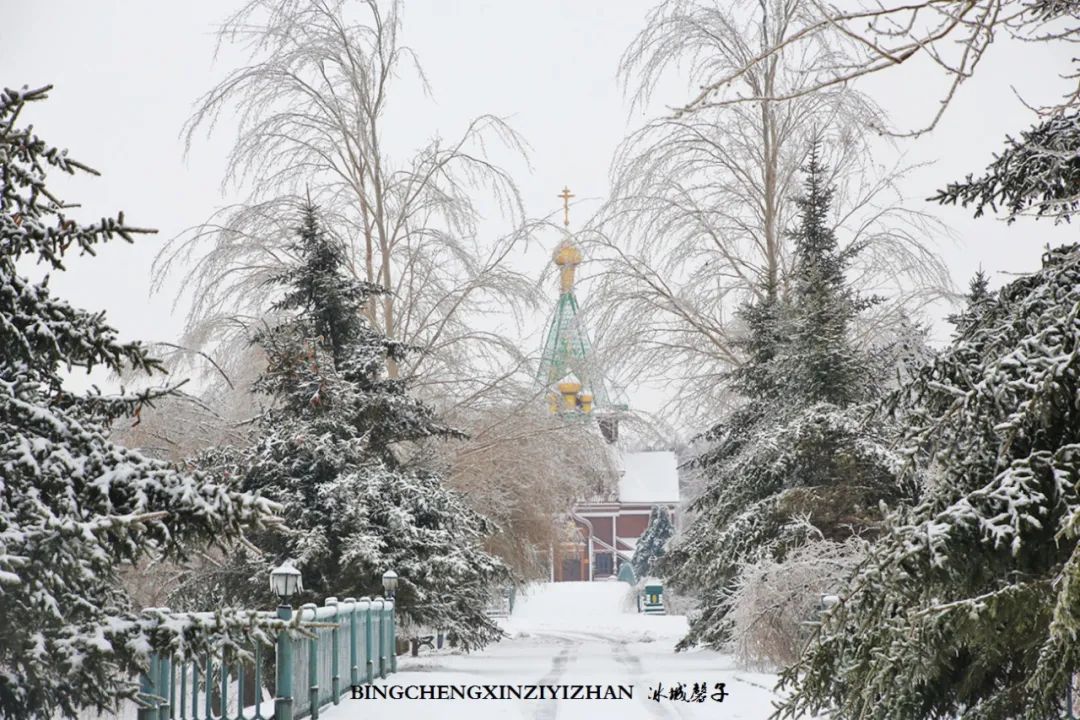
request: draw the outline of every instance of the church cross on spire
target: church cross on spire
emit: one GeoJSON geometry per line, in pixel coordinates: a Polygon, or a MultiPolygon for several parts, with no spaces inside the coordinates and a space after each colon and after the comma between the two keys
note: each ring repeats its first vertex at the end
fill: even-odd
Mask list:
{"type": "Polygon", "coordinates": [[[575,197],[575,195],[571,194],[567,186],[565,186],[561,194],[556,196],[557,197],[563,199],[564,209],[564,226],[569,227],[569,199],[575,197]]]}

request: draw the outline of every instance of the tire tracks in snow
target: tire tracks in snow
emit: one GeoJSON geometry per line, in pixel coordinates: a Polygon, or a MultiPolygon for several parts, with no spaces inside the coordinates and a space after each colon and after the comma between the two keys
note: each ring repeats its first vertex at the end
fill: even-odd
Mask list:
{"type": "MultiPolygon", "coordinates": [[[[557,635],[552,635],[564,646],[561,652],[552,659],[552,664],[549,672],[537,681],[537,685],[554,685],[560,680],[570,659],[571,652],[582,644],[580,640],[575,640],[557,635]]],[[[534,715],[535,720],[554,720],[558,711],[558,700],[554,699],[542,701],[534,715]]]]}
{"type": "MultiPolygon", "coordinates": [[[[607,639],[612,646],[613,656],[617,662],[627,668],[633,680],[643,679],[643,669],[640,658],[631,654],[627,648],[627,641],[607,639]]],[[[649,700],[646,696],[642,701],[652,717],[661,718],[681,717],[681,713],[669,706],[663,705],[659,702],[649,700]]],[[[648,689],[648,682],[639,683],[648,689]]],[[[640,684],[634,681],[635,686],[640,684]]]]}
{"type": "MultiPolygon", "coordinates": [[[[568,645],[554,662],[557,662],[582,645],[584,640],[604,642],[611,647],[611,656],[615,662],[628,671],[632,684],[639,688],[648,688],[648,681],[644,676],[643,667],[639,658],[629,652],[626,640],[617,640],[603,634],[584,631],[547,631],[542,634],[555,638],[568,645]]],[[[649,715],[656,718],[668,719],[685,717],[679,707],[648,700],[646,696],[640,700],[649,715]]],[[[552,720],[557,714],[557,701],[546,701],[551,704],[550,714],[542,714],[540,710],[535,717],[539,720],[552,720]]],[[[541,682],[555,682],[550,673],[541,682]]],[[[566,659],[564,659],[559,668],[565,667],[566,659]]],[[[561,672],[555,678],[561,677],[561,672]]],[[[549,710],[546,706],[543,711],[549,710]]]]}

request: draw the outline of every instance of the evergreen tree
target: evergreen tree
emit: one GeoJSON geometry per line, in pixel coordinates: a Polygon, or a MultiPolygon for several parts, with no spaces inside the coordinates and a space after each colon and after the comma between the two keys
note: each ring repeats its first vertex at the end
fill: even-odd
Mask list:
{"type": "Polygon", "coordinates": [[[844,271],[851,252],[840,251],[828,223],[830,192],[823,184],[824,171],[814,150],[810,155],[799,227],[795,234],[797,252],[790,298],[781,298],[769,287],[762,300],[741,309],[746,335],[739,345],[745,354],[742,365],[727,376],[727,387],[743,398],[744,403],[700,439],[706,446],[691,463],[706,479],[706,489],[691,505],[692,520],[661,561],[660,570],[676,588],[699,597],[699,609],[681,646],[698,643],[720,648],[729,638],[728,610],[733,581],[742,566],[764,558],[782,559],[789,549],[805,540],[807,526],[823,539],[838,539],[876,522],[878,501],[897,495],[894,475],[899,460],[887,450],[885,429],[877,418],[869,418],[867,405],[879,392],[868,356],[855,348],[850,336],[850,323],[866,304],[845,285],[844,271]],[[813,525],[791,521],[808,515],[813,525]]]}
{"type": "Polygon", "coordinates": [[[795,260],[791,281],[792,285],[789,341],[784,351],[783,369],[786,390],[799,394],[804,403],[828,403],[841,408],[865,400],[871,378],[869,357],[854,346],[850,336],[852,324],[858,313],[873,302],[859,297],[847,284],[844,271],[858,246],[840,251],[829,217],[833,190],[825,185],[826,170],[820,163],[818,146],[815,142],[811,149],[805,172],[804,196],[795,200],[800,212],[800,226],[794,234],[795,260]]]}
{"type": "Polygon", "coordinates": [[[871,350],[871,377],[881,377],[886,390],[895,391],[910,381],[914,375],[931,362],[935,355],[935,351],[929,343],[930,331],[928,324],[914,319],[906,312],[897,312],[886,327],[881,327],[880,331],[875,333],[880,340],[871,350]]]}
{"type": "Polygon", "coordinates": [[[174,618],[162,625],[162,613],[138,613],[117,576],[117,566],[151,555],[181,559],[191,544],[236,539],[245,525],[260,525],[272,519],[273,504],[210,482],[110,443],[107,429],[111,421],[136,412],[154,397],[148,393],[112,397],[76,394],[63,387],[62,371],[74,367],[153,371],[160,366],[140,343],[120,343],[102,314],[82,311],[53,296],[45,281],[33,282],[18,273],[17,263],[33,259],[61,272],[64,255],[73,250],[93,255],[96,246],[116,237],[129,241],[142,231],[127,224],[122,214],[84,225],[68,215],[69,209],[45,185],[48,171],[98,174],[15,123],[28,103],[45,99],[49,88],[0,92],[0,619],[0,716],[11,718],[75,717],[82,708],[114,709],[120,696],[131,696],[138,688],[130,681],[147,662],[149,648],[167,643],[183,650],[209,640],[213,630],[188,618],[174,618]]]}
{"type": "Polygon", "coordinates": [[[912,471],[924,494],[914,509],[893,513],[869,560],[841,592],[841,603],[827,616],[816,640],[783,678],[795,690],[780,716],[795,718],[833,705],[837,718],[1061,718],[1065,685],[1080,668],[1080,416],[1076,400],[1080,394],[1080,245],[1049,250],[1038,273],[1016,280],[988,298],[981,277],[975,280],[970,304],[951,344],[906,390],[905,452],[917,461],[912,471]]]}
{"type": "MultiPolygon", "coordinates": [[[[964,181],[950,184],[931,199],[941,203],[975,207],[975,217],[981,216],[988,206],[994,213],[1001,209],[1007,212],[1009,222],[1014,221],[1017,215],[1034,210],[1034,214],[1068,220],[1080,206],[1080,157],[1076,154],[1080,146],[1080,114],[1074,106],[1038,123],[1022,133],[1019,140],[1007,136],[1005,150],[993,160],[983,177],[975,178],[969,174],[964,181]]],[[[1072,3],[1049,0],[1044,6],[1059,8],[1048,19],[1060,19],[1063,15],[1071,21],[1077,10],[1072,3]]]]}
{"type": "Polygon", "coordinates": [[[781,399],[786,387],[786,381],[780,374],[777,364],[788,344],[790,331],[786,322],[786,306],[779,297],[776,285],[769,283],[764,289],[762,299],[758,302],[744,305],[736,312],[745,327],[745,335],[735,343],[743,358],[743,362],[728,374],[727,381],[743,397],[753,397],[767,404],[781,399]]]}
{"type": "Polygon", "coordinates": [[[645,531],[637,541],[632,559],[632,565],[637,577],[642,578],[653,574],[655,565],[664,555],[667,542],[674,533],[674,525],[672,521],[671,514],[667,507],[658,505],[651,508],[649,522],[645,531]]]}
{"type": "Polygon", "coordinates": [[[992,296],[989,290],[989,278],[980,268],[969,282],[969,290],[965,297],[965,307],[960,313],[949,316],[948,319],[960,336],[978,324],[982,313],[992,296]]]}
{"type": "MultiPolygon", "coordinates": [[[[389,340],[368,322],[363,312],[369,296],[382,290],[349,277],[343,246],[320,228],[315,207],[305,206],[293,253],[300,261],[275,280],[286,292],[274,309],[288,319],[257,334],[256,340],[267,356],[267,366],[255,388],[272,402],[258,420],[257,439],[248,449],[223,448],[205,455],[202,461],[248,490],[256,490],[282,504],[289,533],[265,533],[254,540],[267,557],[260,561],[245,560],[239,576],[232,567],[232,580],[250,575],[249,592],[259,592],[267,564],[292,559],[304,574],[305,600],[381,594],[381,575],[392,568],[401,577],[396,597],[400,616],[407,622],[447,631],[452,641],[470,649],[500,636],[500,631],[482,612],[492,588],[509,581],[502,562],[480,550],[480,543],[494,529],[417,458],[406,458],[405,451],[425,439],[452,437],[458,434],[437,420],[429,407],[407,393],[404,381],[383,377],[387,356],[400,363],[407,349],[389,340]]],[[[224,586],[242,594],[244,583],[224,582],[224,586]]]]}

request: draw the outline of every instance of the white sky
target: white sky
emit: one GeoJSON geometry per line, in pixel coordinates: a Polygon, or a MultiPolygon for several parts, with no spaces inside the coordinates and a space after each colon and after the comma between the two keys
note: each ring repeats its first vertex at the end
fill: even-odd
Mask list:
{"type": "MultiPolygon", "coordinates": [[[[213,26],[237,3],[226,0],[147,2],[112,0],[3,0],[4,19],[0,27],[0,65],[4,86],[54,84],[52,97],[25,115],[45,138],[103,173],[101,178],[59,183],[61,195],[82,203],[90,217],[124,210],[130,223],[157,228],[160,234],[104,248],[97,259],[73,259],[51,282],[58,294],[87,309],[103,309],[125,338],[175,340],[183,322],[182,309],[174,314],[170,295],[149,296],[149,265],[164,240],[205,219],[224,200],[220,192],[223,158],[232,141],[227,133],[199,142],[185,162],[179,131],[195,100],[232,67],[235,57],[213,62],[213,26]]],[[[406,0],[403,41],[416,50],[434,91],[427,100],[404,80],[397,86],[395,140],[403,150],[420,145],[432,133],[457,136],[470,118],[486,112],[506,117],[531,145],[531,166],[511,165],[532,217],[558,209],[556,195],[566,183],[584,201],[574,216],[584,219],[608,191],[607,170],[616,145],[644,116],[631,117],[614,77],[618,59],[654,4],[653,0],[406,0]]],[[[955,230],[956,240],[942,239],[939,249],[960,287],[980,265],[1001,285],[1007,274],[1035,269],[1044,245],[1075,241],[1073,229],[1025,219],[1010,227],[992,218],[970,219],[970,212],[918,202],[944,183],[983,169],[1006,135],[1028,127],[1033,118],[1012,93],[1015,85],[1029,101],[1049,101],[1060,88],[1055,72],[1065,71],[1069,50],[1001,42],[991,49],[974,80],[964,86],[941,126],[929,136],[897,144],[909,161],[936,164],[915,174],[904,189],[915,205],[936,213],[955,230]]],[[[935,110],[934,73],[918,66],[893,72],[864,86],[899,122],[924,120],[935,110]]],[[[659,89],[658,102],[674,105],[688,97],[684,76],[659,89]]],[[[548,254],[537,249],[527,258],[539,274],[548,254]]],[[[649,398],[633,399],[635,405],[653,405],[649,398]]],[[[529,342],[540,343],[538,326],[529,342]]]]}

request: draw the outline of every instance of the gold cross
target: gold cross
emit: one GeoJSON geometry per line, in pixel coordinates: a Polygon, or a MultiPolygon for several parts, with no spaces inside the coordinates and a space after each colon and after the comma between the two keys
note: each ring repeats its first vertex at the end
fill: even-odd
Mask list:
{"type": "Polygon", "coordinates": [[[564,226],[569,227],[569,199],[575,197],[575,195],[571,194],[568,188],[564,186],[562,193],[556,197],[563,199],[564,207],[564,226]]]}

